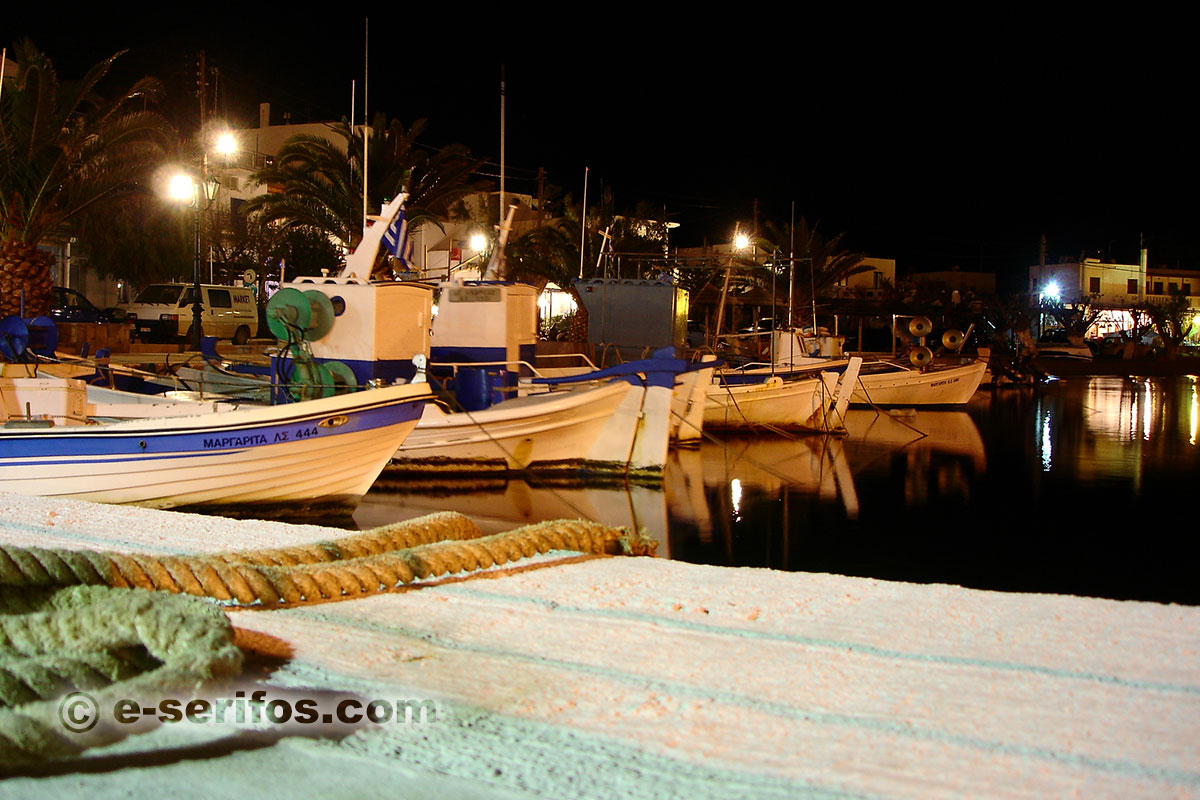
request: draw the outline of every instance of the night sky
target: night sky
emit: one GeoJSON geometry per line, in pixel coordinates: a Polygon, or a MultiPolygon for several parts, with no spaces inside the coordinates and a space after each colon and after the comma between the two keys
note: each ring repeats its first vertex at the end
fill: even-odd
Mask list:
{"type": "MultiPolygon", "coordinates": [[[[1023,17],[929,18],[916,11],[878,13],[805,11],[754,19],[647,16],[609,7],[587,7],[583,28],[553,24],[567,12],[520,6],[512,23],[468,22],[459,15],[373,14],[370,20],[370,107],[407,122],[428,116],[427,144],[466,143],[499,174],[501,63],[506,75],[507,188],[535,194],[537,168],[545,167],[548,181],[580,196],[585,166],[589,168],[589,203],[606,187],[623,210],[643,199],[662,205],[680,225],[673,242],[688,245],[727,239],[736,224],[752,225],[757,200],[759,220],[787,221],[794,212],[872,255],[897,258],[900,273],[957,266],[1017,275],[1037,260],[1039,235],[1046,234],[1049,258],[1086,254],[1130,260],[1144,237],[1154,263],[1197,267],[1194,112],[1196,72],[1171,20],[1023,17]]],[[[275,123],[287,112],[295,123],[348,115],[352,80],[357,79],[361,106],[364,16],[318,17],[294,10],[283,21],[225,17],[197,26],[156,22],[134,29],[109,19],[75,20],[68,29],[46,19],[5,19],[4,42],[27,32],[67,76],[124,47],[120,77],[151,73],[165,80],[173,96],[165,109],[187,125],[195,54],[200,48],[221,72],[226,113],[244,126],[256,125],[258,102],[271,102],[275,123]]]]}

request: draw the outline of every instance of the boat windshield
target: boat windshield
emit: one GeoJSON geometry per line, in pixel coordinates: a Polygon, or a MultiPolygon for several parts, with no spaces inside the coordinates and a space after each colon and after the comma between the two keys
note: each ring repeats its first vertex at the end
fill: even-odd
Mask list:
{"type": "Polygon", "coordinates": [[[175,285],[149,285],[138,294],[135,302],[141,304],[160,304],[175,305],[179,299],[182,287],[175,285]]]}

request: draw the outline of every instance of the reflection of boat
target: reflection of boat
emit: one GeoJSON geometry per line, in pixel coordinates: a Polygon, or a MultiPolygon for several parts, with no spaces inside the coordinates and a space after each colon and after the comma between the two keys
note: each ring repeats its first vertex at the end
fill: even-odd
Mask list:
{"type": "Polygon", "coordinates": [[[374,481],[400,442],[411,432],[430,393],[425,385],[401,385],[278,406],[253,405],[187,416],[161,416],[147,411],[147,418],[101,423],[87,416],[87,387],[78,379],[2,379],[6,423],[0,431],[0,489],[10,492],[159,507],[211,507],[230,508],[283,502],[299,508],[351,510],[374,481]]]}
{"type": "Polygon", "coordinates": [[[928,450],[944,454],[968,457],[976,471],[981,473],[987,468],[984,444],[977,425],[966,411],[926,409],[907,414],[896,412],[884,413],[863,409],[852,409],[846,414],[847,447],[859,452],[905,447],[911,449],[928,450]]]}
{"type": "Polygon", "coordinates": [[[646,531],[660,543],[656,555],[669,557],[666,495],[662,486],[635,485],[618,482],[547,481],[511,479],[500,476],[467,481],[450,481],[419,485],[407,480],[394,482],[386,471],[355,512],[355,523],[363,529],[440,511],[455,511],[470,517],[486,533],[499,533],[524,525],[547,520],[583,518],[614,526],[646,531]]]}
{"type": "Polygon", "coordinates": [[[966,412],[928,409],[905,414],[852,409],[845,414],[846,436],[836,438],[814,437],[795,438],[784,436],[726,436],[701,448],[698,464],[706,486],[723,487],[736,479],[741,487],[752,486],[772,494],[787,489],[811,493],[827,501],[839,499],[854,514],[859,502],[854,483],[855,472],[891,462],[880,460],[880,454],[903,454],[916,459],[914,466],[929,460],[961,462],[964,469],[981,475],[986,469],[984,446],[977,425],[966,412]]]}

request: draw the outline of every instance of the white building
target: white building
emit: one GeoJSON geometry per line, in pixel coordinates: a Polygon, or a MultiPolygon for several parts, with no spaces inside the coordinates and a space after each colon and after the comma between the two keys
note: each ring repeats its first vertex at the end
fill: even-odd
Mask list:
{"type": "Polygon", "coordinates": [[[1187,298],[1189,308],[1193,314],[1200,313],[1200,271],[1149,266],[1148,251],[1143,248],[1138,264],[1125,264],[1105,262],[1095,257],[1029,267],[1029,284],[1031,299],[1049,298],[1069,304],[1082,303],[1107,309],[1088,332],[1090,338],[1132,328],[1132,317],[1126,308],[1164,302],[1177,294],[1187,298]]]}
{"type": "Polygon", "coordinates": [[[1194,308],[1200,307],[1200,270],[1173,269],[1148,266],[1147,250],[1143,250],[1138,264],[1124,264],[1104,262],[1095,258],[1029,267],[1030,293],[1037,296],[1056,295],[1064,302],[1090,302],[1100,305],[1119,307],[1161,301],[1175,294],[1181,294],[1189,298],[1189,305],[1194,308]]]}

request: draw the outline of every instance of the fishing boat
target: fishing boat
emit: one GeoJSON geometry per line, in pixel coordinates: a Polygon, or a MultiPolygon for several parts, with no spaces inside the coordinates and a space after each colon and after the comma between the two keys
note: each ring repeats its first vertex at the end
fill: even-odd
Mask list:
{"type": "Polygon", "coordinates": [[[704,412],[704,426],[711,429],[730,430],[765,428],[822,432],[836,432],[842,428],[841,418],[850,400],[849,389],[854,386],[862,359],[849,359],[845,373],[823,372],[819,376],[786,378],[779,375],[771,375],[760,381],[725,381],[721,375],[707,388],[704,412]]]}
{"type": "Polygon", "coordinates": [[[947,365],[923,369],[910,368],[896,362],[886,361],[864,362],[850,400],[851,406],[912,407],[965,405],[979,388],[987,366],[985,361],[973,360],[966,363],[947,365]]]}
{"type": "Polygon", "coordinates": [[[294,511],[351,512],[416,423],[432,393],[422,384],[397,385],[283,405],[244,404],[233,407],[196,409],[197,413],[179,415],[180,403],[146,404],[143,417],[115,420],[90,414],[86,384],[75,378],[2,378],[0,384],[3,401],[3,425],[0,429],[0,491],[153,507],[260,511],[277,503],[294,511]]]}
{"type": "Polygon", "coordinates": [[[1080,340],[1072,342],[1065,330],[1057,329],[1045,333],[1040,337],[1036,345],[1037,353],[1036,357],[1040,359],[1068,359],[1078,361],[1092,361],[1094,357],[1092,350],[1088,345],[1080,340]]]}
{"type": "MultiPolygon", "coordinates": [[[[694,369],[701,373],[713,369],[674,358],[674,353],[663,351],[650,358],[585,373],[533,378],[530,385],[554,391],[521,394],[490,405],[486,396],[477,409],[460,397],[458,412],[431,403],[413,434],[398,448],[388,473],[403,470],[425,475],[432,471],[464,473],[495,469],[535,472],[621,473],[637,477],[661,476],[669,447],[671,409],[677,377],[694,369]]],[[[496,379],[503,386],[504,376],[489,373],[477,361],[475,366],[462,365],[462,373],[496,379]]]]}
{"type": "MultiPolygon", "coordinates": [[[[979,388],[987,367],[985,360],[962,357],[952,362],[933,363],[931,351],[922,347],[914,350],[911,365],[885,359],[863,361],[856,378],[850,400],[850,406],[915,407],[965,405],[979,388]]],[[[851,360],[841,352],[839,337],[813,336],[790,330],[773,331],[772,363],[754,363],[723,371],[719,377],[725,384],[751,384],[766,381],[773,377],[793,379],[823,371],[844,372],[851,360]]],[[[950,341],[961,345],[962,334],[955,334],[950,341]]]]}

